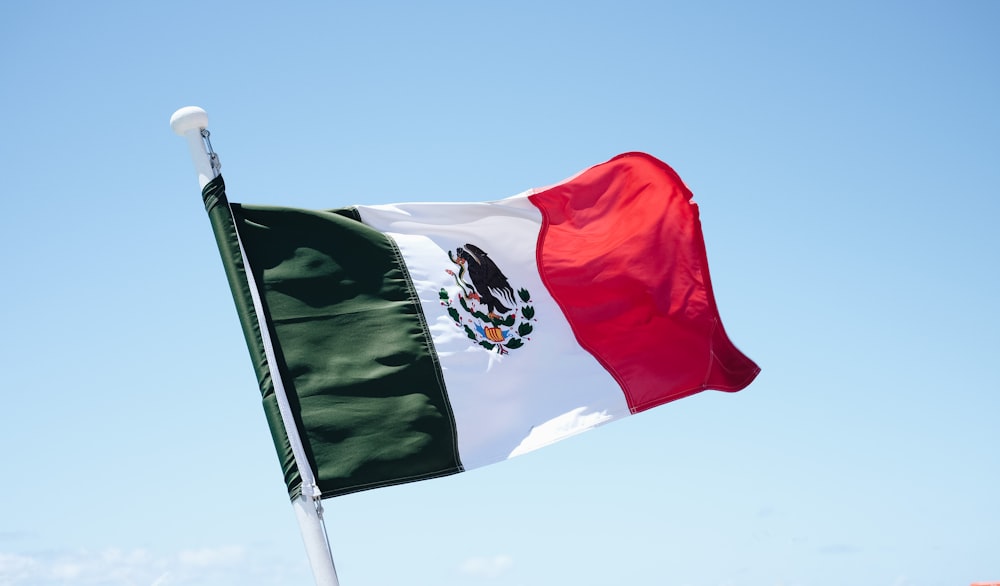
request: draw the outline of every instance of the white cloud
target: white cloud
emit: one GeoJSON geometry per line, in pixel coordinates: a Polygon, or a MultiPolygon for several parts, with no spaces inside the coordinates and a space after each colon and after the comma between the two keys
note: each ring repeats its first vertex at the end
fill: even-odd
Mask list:
{"type": "Polygon", "coordinates": [[[96,551],[84,550],[41,553],[36,554],[0,553],[0,584],[7,586],[32,586],[42,584],[59,584],[117,586],[137,586],[200,583],[203,579],[232,573],[232,568],[247,557],[244,548],[237,546],[221,546],[181,551],[174,555],[157,555],[140,548],[128,550],[113,548],[96,551]]]}
{"type": "Polygon", "coordinates": [[[178,554],[178,558],[181,563],[186,565],[199,567],[212,566],[222,566],[231,565],[242,560],[244,556],[244,548],[237,546],[224,546],[213,548],[205,548],[194,550],[183,551],[178,554]]]}
{"type": "Polygon", "coordinates": [[[470,576],[484,578],[496,578],[503,574],[513,566],[513,558],[505,554],[499,554],[494,556],[484,556],[469,558],[462,563],[459,569],[461,573],[470,576]]]}
{"type": "Polygon", "coordinates": [[[819,553],[831,555],[846,555],[860,553],[864,550],[856,545],[841,543],[835,543],[823,546],[818,549],[819,553]]]}
{"type": "Polygon", "coordinates": [[[33,558],[26,556],[15,554],[9,554],[0,552],[0,584],[17,584],[32,573],[37,563],[33,558]]]}
{"type": "Polygon", "coordinates": [[[100,551],[90,551],[86,550],[28,555],[20,554],[0,553],[0,583],[7,585],[28,586],[36,584],[100,584],[117,585],[150,584],[155,574],[162,574],[167,561],[158,559],[143,549],[123,550],[115,548],[110,548],[100,551]]]}

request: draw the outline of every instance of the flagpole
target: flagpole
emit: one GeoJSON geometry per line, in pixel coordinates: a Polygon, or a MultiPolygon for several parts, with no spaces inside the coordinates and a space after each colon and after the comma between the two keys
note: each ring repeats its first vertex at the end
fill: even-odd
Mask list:
{"type": "MultiPolygon", "coordinates": [[[[304,453],[298,433],[291,416],[277,369],[271,369],[282,417],[302,483],[300,493],[292,503],[300,528],[317,586],[339,586],[338,580],[323,519],[323,509],[315,479],[304,453]]],[[[219,159],[212,150],[207,129],[208,121],[207,113],[199,107],[186,107],[178,110],[171,116],[170,123],[174,132],[186,138],[201,190],[220,174],[219,159]]],[[[274,363],[267,328],[259,325],[243,323],[244,331],[255,330],[263,339],[264,352],[269,366],[274,363]]],[[[240,288],[250,290],[253,297],[252,303],[256,306],[259,302],[249,273],[243,272],[240,288]]],[[[230,223],[232,219],[227,202],[225,206],[230,223]]],[[[220,241],[220,251],[226,256],[220,241]]],[[[228,275],[232,284],[233,275],[228,275]]],[[[262,315],[257,310],[254,315],[262,315]]],[[[247,312],[240,312],[241,317],[247,312]]]]}

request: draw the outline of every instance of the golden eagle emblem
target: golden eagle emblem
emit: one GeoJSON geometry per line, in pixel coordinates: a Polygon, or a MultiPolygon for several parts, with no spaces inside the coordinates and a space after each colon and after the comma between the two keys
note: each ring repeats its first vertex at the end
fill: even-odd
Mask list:
{"type": "Polygon", "coordinates": [[[535,310],[531,305],[531,296],[527,289],[521,288],[516,293],[507,278],[485,251],[474,245],[468,243],[447,254],[458,270],[447,269],[446,273],[452,276],[459,290],[454,300],[444,287],[439,291],[441,302],[458,327],[462,327],[470,340],[489,350],[495,350],[500,354],[522,347],[534,328],[530,322],[534,321],[535,310]]]}

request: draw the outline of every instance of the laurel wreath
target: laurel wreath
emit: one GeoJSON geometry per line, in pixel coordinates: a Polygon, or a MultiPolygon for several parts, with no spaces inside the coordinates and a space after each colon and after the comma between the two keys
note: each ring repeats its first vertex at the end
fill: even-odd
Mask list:
{"type": "Polygon", "coordinates": [[[527,336],[533,332],[533,326],[528,322],[534,319],[535,313],[533,306],[526,304],[531,303],[531,296],[528,290],[524,288],[519,289],[517,293],[523,304],[520,309],[520,314],[523,319],[518,320],[516,311],[505,317],[493,317],[469,306],[467,298],[462,293],[458,293],[458,302],[465,311],[481,323],[487,323],[495,327],[503,327],[512,328],[517,324],[516,331],[518,336],[513,336],[501,343],[495,343],[482,338],[472,327],[462,322],[461,314],[453,304],[451,297],[445,289],[441,288],[439,296],[449,315],[457,325],[463,328],[468,338],[488,350],[495,350],[500,353],[505,353],[505,349],[513,350],[522,347],[527,336]]]}

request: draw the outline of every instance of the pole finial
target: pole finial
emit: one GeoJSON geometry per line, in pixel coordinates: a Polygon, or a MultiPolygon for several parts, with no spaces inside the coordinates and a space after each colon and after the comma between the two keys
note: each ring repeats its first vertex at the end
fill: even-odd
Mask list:
{"type": "Polygon", "coordinates": [[[181,108],[174,112],[170,119],[170,125],[174,132],[179,135],[185,135],[188,131],[205,129],[208,125],[208,116],[204,109],[196,106],[189,106],[181,108]]]}
{"type": "Polygon", "coordinates": [[[171,127],[175,133],[184,137],[187,141],[198,178],[201,189],[219,174],[218,158],[213,153],[209,153],[206,137],[207,133],[208,119],[206,112],[201,107],[189,106],[176,110],[170,120],[171,127]]]}

